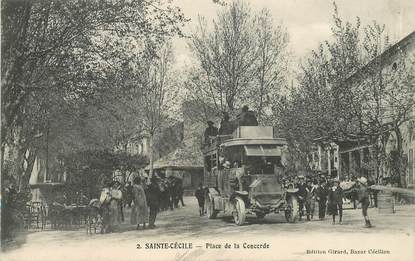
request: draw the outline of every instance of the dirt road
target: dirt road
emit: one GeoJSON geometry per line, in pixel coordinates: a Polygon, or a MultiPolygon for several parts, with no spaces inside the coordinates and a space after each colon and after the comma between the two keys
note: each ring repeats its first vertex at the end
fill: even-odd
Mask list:
{"type": "MultiPolygon", "coordinates": [[[[302,221],[294,224],[286,223],[282,213],[267,216],[262,220],[257,220],[254,216],[248,217],[245,226],[236,226],[230,217],[219,216],[214,220],[210,220],[205,217],[199,217],[196,201],[191,197],[185,199],[186,207],[174,210],[160,213],[154,230],[134,230],[134,226],[128,225],[128,217],[118,233],[87,235],[84,229],[68,231],[53,231],[33,232],[22,238],[19,246],[2,253],[1,260],[149,260],[301,260],[351,260],[355,258],[362,260],[414,260],[415,230],[415,205],[399,206],[395,214],[380,214],[376,208],[369,211],[374,227],[370,229],[364,228],[360,210],[344,210],[344,221],[342,225],[332,225],[330,218],[323,221],[302,221]]],[[[125,216],[129,216],[128,208],[125,216]]]]}

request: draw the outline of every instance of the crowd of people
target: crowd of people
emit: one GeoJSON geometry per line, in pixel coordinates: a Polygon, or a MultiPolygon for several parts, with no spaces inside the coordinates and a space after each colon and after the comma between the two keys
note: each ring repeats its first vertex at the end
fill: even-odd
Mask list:
{"type": "Polygon", "coordinates": [[[163,178],[153,175],[148,183],[147,178],[135,177],[132,184],[128,181],[124,187],[119,181],[110,181],[106,182],[101,192],[100,201],[100,205],[103,221],[103,231],[107,233],[118,229],[125,220],[124,215],[124,208],[131,208],[131,216],[130,221],[132,225],[136,225],[136,229],[143,229],[147,228],[154,229],[157,215],[159,211],[172,210],[179,207],[179,202],[184,207],[183,196],[183,191],[182,180],[175,177],[163,178]]]}
{"type": "Polygon", "coordinates": [[[371,227],[371,223],[368,216],[367,211],[370,204],[370,190],[368,184],[368,180],[364,177],[356,178],[351,181],[346,181],[341,183],[338,179],[328,179],[323,176],[309,176],[306,178],[302,175],[298,176],[290,177],[282,179],[284,189],[298,189],[297,193],[299,206],[299,217],[300,221],[305,215],[308,221],[313,220],[315,211],[315,206],[318,206],[318,216],[319,220],[324,220],[327,215],[331,216],[333,225],[336,224],[336,218],[338,215],[338,224],[342,224],[343,220],[343,203],[345,198],[349,197],[356,208],[356,201],[361,203],[362,212],[365,222],[365,227],[371,227]]]}
{"type": "MultiPolygon", "coordinates": [[[[343,189],[341,183],[338,179],[328,179],[323,176],[310,176],[306,177],[301,175],[287,177],[282,179],[282,185],[283,189],[295,189],[299,205],[299,219],[301,220],[305,215],[308,222],[314,219],[315,205],[318,209],[318,220],[324,220],[327,215],[331,216],[333,225],[336,224],[336,218],[338,215],[338,224],[342,224],[343,220],[343,204],[346,194],[353,195],[351,198],[355,206],[356,201],[361,203],[362,214],[365,222],[365,227],[372,227],[367,211],[370,205],[370,190],[368,184],[368,180],[364,177],[357,178],[352,181],[347,181],[343,189]]],[[[205,206],[205,198],[207,194],[207,188],[200,183],[194,194],[198,202],[199,210],[199,215],[202,216],[206,213],[205,206]]]]}

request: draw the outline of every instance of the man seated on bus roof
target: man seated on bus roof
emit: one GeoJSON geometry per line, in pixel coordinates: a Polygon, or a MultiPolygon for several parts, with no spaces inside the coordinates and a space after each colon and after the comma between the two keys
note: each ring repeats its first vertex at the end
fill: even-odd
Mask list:
{"type": "Polygon", "coordinates": [[[206,144],[210,144],[210,137],[219,135],[218,134],[218,128],[214,126],[214,125],[213,121],[209,121],[211,120],[207,121],[208,126],[205,130],[204,135],[205,142],[206,144]]]}
{"type": "Polygon", "coordinates": [[[235,128],[234,123],[233,121],[230,121],[230,118],[228,113],[226,112],[223,113],[223,118],[220,125],[219,131],[219,135],[228,135],[232,134],[235,128]]]}
{"type": "Polygon", "coordinates": [[[242,107],[242,109],[241,113],[237,116],[238,124],[240,126],[258,126],[258,122],[254,112],[249,110],[249,107],[245,105],[245,106],[242,107]]]}

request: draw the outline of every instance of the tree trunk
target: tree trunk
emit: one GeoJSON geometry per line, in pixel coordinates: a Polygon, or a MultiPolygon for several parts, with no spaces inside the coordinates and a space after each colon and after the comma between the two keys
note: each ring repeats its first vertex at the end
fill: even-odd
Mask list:
{"type": "Polygon", "coordinates": [[[401,132],[399,126],[395,125],[394,131],[396,135],[397,155],[396,169],[397,169],[399,177],[399,187],[406,187],[406,179],[405,181],[406,175],[406,165],[403,156],[403,150],[402,145],[403,141],[401,132]]]}
{"type": "Polygon", "coordinates": [[[36,157],[36,153],[32,148],[30,151],[29,149],[29,154],[26,160],[27,165],[22,177],[20,180],[19,185],[19,191],[20,191],[26,187],[29,183],[30,178],[34,164],[36,157]]]}
{"type": "Polygon", "coordinates": [[[149,181],[152,178],[153,174],[154,161],[153,156],[154,152],[153,151],[153,143],[154,133],[150,133],[149,142],[149,159],[150,163],[149,176],[149,181]]]}
{"type": "Polygon", "coordinates": [[[13,163],[9,173],[8,174],[9,177],[11,177],[13,182],[16,187],[20,184],[22,178],[24,157],[26,150],[22,149],[19,145],[20,144],[12,144],[9,148],[11,157],[10,159],[13,163]]]}
{"type": "Polygon", "coordinates": [[[3,142],[3,138],[2,137],[1,148],[1,163],[0,163],[2,167],[2,171],[3,171],[3,167],[5,162],[4,160],[5,148],[6,144],[3,142]]]}

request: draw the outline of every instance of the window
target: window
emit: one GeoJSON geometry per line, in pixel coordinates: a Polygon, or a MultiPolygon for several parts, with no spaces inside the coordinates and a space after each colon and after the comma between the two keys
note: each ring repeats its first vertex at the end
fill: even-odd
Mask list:
{"type": "Polygon", "coordinates": [[[281,156],[281,152],[279,148],[277,146],[267,145],[245,145],[244,147],[246,155],[249,156],[281,156]]]}

